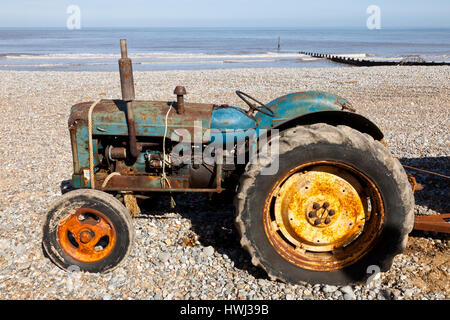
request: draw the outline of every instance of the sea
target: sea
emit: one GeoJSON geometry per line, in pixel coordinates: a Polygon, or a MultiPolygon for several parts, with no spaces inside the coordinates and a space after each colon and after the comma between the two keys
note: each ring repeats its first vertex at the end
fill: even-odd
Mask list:
{"type": "Polygon", "coordinates": [[[301,54],[298,52],[311,52],[340,55],[375,60],[399,60],[419,57],[427,61],[450,61],[450,29],[385,29],[375,30],[352,28],[85,28],[78,30],[52,28],[0,28],[0,70],[85,71],[117,71],[117,61],[120,55],[120,39],[127,39],[129,57],[133,59],[134,69],[139,71],[164,70],[196,70],[238,68],[295,68],[342,67],[343,65],[301,54]]]}

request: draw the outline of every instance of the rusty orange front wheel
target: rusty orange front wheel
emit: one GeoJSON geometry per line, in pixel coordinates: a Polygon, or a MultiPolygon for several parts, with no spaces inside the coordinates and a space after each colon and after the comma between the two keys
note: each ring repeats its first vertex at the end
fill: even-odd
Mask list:
{"type": "Polygon", "coordinates": [[[413,212],[414,199],[406,174],[397,159],[393,157],[383,144],[364,134],[345,126],[336,127],[324,124],[316,124],[311,126],[293,128],[281,133],[280,137],[272,139],[271,144],[279,144],[279,154],[273,154],[262,162],[265,166],[255,162],[248,165],[246,174],[242,176],[235,203],[237,212],[236,223],[241,235],[241,244],[251,255],[253,264],[264,268],[271,278],[293,283],[303,281],[314,283],[347,284],[365,281],[371,274],[371,267],[376,266],[383,272],[389,269],[395,256],[405,248],[408,234],[412,229],[414,217],[413,212]],[[270,163],[272,167],[276,160],[279,170],[273,174],[267,174],[266,167],[270,163]]]}
{"type": "Polygon", "coordinates": [[[74,191],[65,194],[50,208],[44,228],[43,246],[53,262],[65,270],[72,266],[77,266],[81,271],[96,272],[103,272],[111,270],[118,266],[129,253],[133,238],[133,229],[130,215],[122,203],[110,195],[99,191],[86,189],[74,191]]]}
{"type": "Polygon", "coordinates": [[[71,215],[59,223],[57,234],[59,244],[66,254],[78,261],[88,263],[100,261],[109,255],[114,249],[116,242],[116,233],[115,226],[107,216],[99,211],[91,208],[85,208],[83,207],[76,210],[71,210],[71,215]]]}

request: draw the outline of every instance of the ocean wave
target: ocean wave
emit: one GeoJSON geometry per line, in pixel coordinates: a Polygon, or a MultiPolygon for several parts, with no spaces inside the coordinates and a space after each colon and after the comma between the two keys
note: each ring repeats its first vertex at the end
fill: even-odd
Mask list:
{"type": "Polygon", "coordinates": [[[90,66],[115,65],[115,63],[42,63],[40,64],[0,64],[0,68],[18,68],[16,67],[25,68],[31,68],[38,67],[36,68],[43,67],[47,68],[50,67],[62,67],[69,66],[73,67],[84,66],[90,66]]]}
{"type": "MultiPolygon", "coordinates": [[[[314,61],[320,59],[311,57],[300,53],[290,52],[275,52],[253,53],[231,54],[184,53],[159,52],[150,52],[146,53],[133,53],[129,55],[133,60],[138,61],[142,60],[148,63],[146,60],[164,61],[171,62],[188,60],[197,63],[209,61],[218,61],[222,60],[226,62],[237,60],[241,62],[257,62],[258,59],[262,61],[289,59],[300,59],[304,61],[314,61]]],[[[0,59],[5,59],[13,61],[24,60],[63,60],[68,61],[101,60],[105,61],[112,60],[118,60],[121,56],[117,54],[90,53],[68,54],[46,54],[40,55],[34,54],[10,53],[0,54],[0,59]]],[[[341,53],[330,55],[341,57],[346,57],[356,59],[385,60],[390,60],[395,61],[400,60],[405,57],[399,56],[379,56],[367,53],[350,53],[346,54],[341,53]]],[[[418,55],[427,60],[448,61],[450,56],[449,54],[439,55],[426,54],[428,55],[418,55]]]]}
{"type": "MultiPolygon", "coordinates": [[[[148,53],[137,53],[129,54],[130,58],[143,59],[147,58],[150,59],[221,59],[250,58],[298,58],[302,54],[296,53],[278,53],[272,52],[245,54],[217,54],[195,53],[180,53],[158,52],[150,52],[148,53]]],[[[55,60],[64,59],[80,60],[87,59],[119,59],[121,55],[115,54],[97,54],[91,53],[69,54],[45,54],[41,55],[29,54],[9,54],[1,54],[8,59],[57,59],[55,60]]]]}

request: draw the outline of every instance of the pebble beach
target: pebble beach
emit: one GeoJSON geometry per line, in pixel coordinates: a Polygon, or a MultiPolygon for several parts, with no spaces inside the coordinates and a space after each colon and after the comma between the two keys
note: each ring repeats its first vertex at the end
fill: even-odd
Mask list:
{"type": "MultiPolygon", "coordinates": [[[[149,200],[141,205],[142,213],[134,220],[135,242],[130,255],[118,268],[108,274],[68,273],[55,266],[44,254],[41,243],[43,225],[47,209],[70,183],[72,171],[72,156],[67,122],[71,105],[81,102],[121,97],[119,72],[0,71],[0,255],[0,299],[196,299],[282,299],[293,300],[330,299],[353,300],[419,299],[436,300],[450,299],[450,240],[448,235],[423,232],[412,232],[406,251],[395,258],[393,266],[389,272],[379,274],[370,285],[333,286],[302,283],[295,285],[270,280],[264,271],[252,265],[248,254],[240,246],[234,223],[233,208],[229,201],[210,201],[205,195],[175,195],[176,207],[171,209],[170,200],[165,198],[149,200]]],[[[187,101],[245,106],[233,92],[239,89],[266,103],[287,93],[312,90],[326,91],[348,99],[359,113],[374,121],[384,133],[388,149],[404,164],[450,176],[450,67],[399,67],[350,68],[240,69],[181,71],[135,71],[136,98],[146,100],[174,100],[173,89],[180,84],[188,90],[187,101]]],[[[415,194],[415,215],[427,215],[450,212],[450,185],[448,179],[408,170],[425,188],[415,194]]]]}

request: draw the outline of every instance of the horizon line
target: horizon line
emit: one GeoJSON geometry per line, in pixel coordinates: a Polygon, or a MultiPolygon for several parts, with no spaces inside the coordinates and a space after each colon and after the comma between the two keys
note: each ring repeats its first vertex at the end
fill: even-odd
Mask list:
{"type": "MultiPolygon", "coordinates": [[[[203,29],[211,28],[218,29],[237,29],[235,28],[248,29],[252,28],[255,29],[303,29],[301,28],[310,29],[328,29],[332,28],[343,29],[347,28],[352,29],[364,29],[370,31],[377,31],[375,30],[370,30],[365,26],[85,26],[78,29],[71,30],[66,27],[54,26],[0,26],[0,29],[64,29],[70,31],[79,31],[85,29],[126,29],[124,28],[143,29],[150,28],[157,29],[161,28],[176,29],[184,28],[203,29]]],[[[450,29],[450,25],[446,26],[410,26],[407,25],[403,26],[385,26],[377,30],[390,29],[450,29]]]]}

